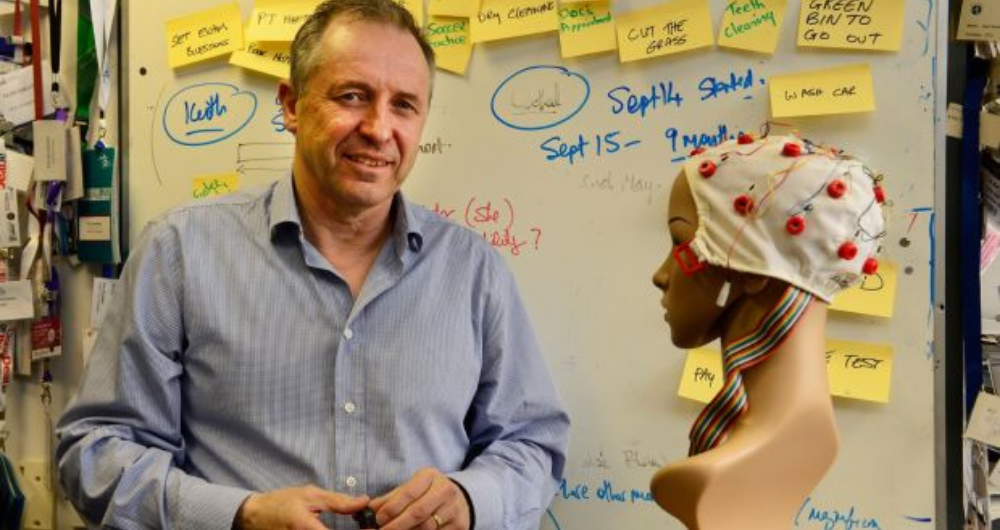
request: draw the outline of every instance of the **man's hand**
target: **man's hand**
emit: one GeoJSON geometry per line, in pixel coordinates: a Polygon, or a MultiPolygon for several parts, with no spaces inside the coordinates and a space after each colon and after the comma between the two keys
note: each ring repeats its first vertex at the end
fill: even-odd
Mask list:
{"type": "Polygon", "coordinates": [[[438,470],[433,468],[424,468],[419,471],[409,480],[386,494],[371,501],[370,505],[376,512],[376,518],[382,530],[436,530],[440,528],[450,530],[468,530],[470,525],[470,509],[462,492],[458,486],[438,470]]]}
{"type": "Polygon", "coordinates": [[[319,520],[319,515],[324,512],[331,512],[347,515],[363,509],[367,506],[368,497],[353,497],[320,489],[314,485],[298,487],[253,494],[244,501],[236,515],[233,526],[236,530],[325,530],[326,526],[319,520]]]}

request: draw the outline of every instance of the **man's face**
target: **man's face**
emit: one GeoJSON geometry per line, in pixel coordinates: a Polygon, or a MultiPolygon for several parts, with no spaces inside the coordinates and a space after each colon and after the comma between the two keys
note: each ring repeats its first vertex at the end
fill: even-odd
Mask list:
{"type": "Polygon", "coordinates": [[[287,82],[282,83],[279,94],[283,104],[286,128],[297,136],[294,169],[296,186],[300,191],[351,211],[363,211],[372,207],[389,204],[414,164],[422,130],[426,121],[430,95],[430,74],[428,64],[413,35],[391,25],[359,21],[342,21],[334,19],[324,34],[320,61],[311,75],[303,93],[296,95],[287,82]]]}

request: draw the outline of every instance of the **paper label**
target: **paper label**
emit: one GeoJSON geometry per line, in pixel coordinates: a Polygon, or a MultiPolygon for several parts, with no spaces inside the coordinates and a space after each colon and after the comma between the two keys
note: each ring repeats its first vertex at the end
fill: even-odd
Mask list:
{"type": "Polygon", "coordinates": [[[106,315],[111,301],[118,284],[118,280],[103,278],[95,278],[93,286],[92,294],[90,322],[90,327],[95,329],[101,326],[106,315]]]}
{"type": "Polygon", "coordinates": [[[761,53],[772,54],[775,50],[783,21],[786,7],[786,0],[749,0],[727,2],[719,32],[718,44],[722,47],[752,51],[761,53]]]}
{"type": "Polygon", "coordinates": [[[827,367],[831,395],[881,403],[888,403],[890,394],[893,354],[891,346],[833,339],[828,339],[826,345],[827,367]]]}
{"type": "MultiPolygon", "coordinates": [[[[893,352],[891,346],[833,339],[827,339],[825,347],[830,395],[881,403],[888,402],[890,394],[893,352]]],[[[721,354],[708,348],[698,348],[688,352],[678,391],[679,396],[705,403],[710,402],[726,382],[721,354]]]]}
{"type": "Polygon", "coordinates": [[[239,177],[237,173],[221,173],[223,174],[201,176],[193,179],[193,197],[197,199],[225,195],[235,192],[239,189],[239,177]]]}
{"type": "Polygon", "coordinates": [[[1000,397],[984,392],[980,392],[974,405],[972,413],[965,432],[965,437],[984,443],[995,448],[1000,448],[1000,397]]]}
{"type": "Polygon", "coordinates": [[[558,30],[558,12],[555,0],[484,0],[480,12],[471,19],[471,38],[473,43],[505,39],[554,31],[558,30]]]}
{"type": "Polygon", "coordinates": [[[7,154],[7,187],[26,192],[28,188],[34,172],[34,158],[8,149],[7,154]]]}
{"type": "Polygon", "coordinates": [[[562,58],[566,58],[614,50],[617,46],[616,31],[609,0],[602,1],[588,1],[561,7],[559,11],[560,46],[562,58]]]}
{"type": "Polygon", "coordinates": [[[811,0],[802,3],[799,22],[798,45],[804,47],[893,51],[899,50],[902,38],[905,4],[905,0],[811,0]]]}
{"type": "Polygon", "coordinates": [[[891,318],[893,314],[898,274],[898,267],[893,262],[881,261],[875,274],[865,275],[861,283],[836,294],[830,306],[831,310],[876,316],[886,318],[891,318]]]}
{"type": "Polygon", "coordinates": [[[31,360],[34,361],[61,355],[62,351],[62,340],[60,319],[54,317],[46,316],[33,321],[31,327],[31,360]]]}
{"type": "Polygon", "coordinates": [[[430,15],[471,18],[476,16],[479,11],[480,4],[480,0],[428,0],[428,11],[430,15]]]}
{"type": "Polygon", "coordinates": [[[318,0],[257,0],[247,26],[246,39],[250,41],[256,41],[291,42],[299,28],[312,13],[319,2],[318,0]]]}
{"type": "Polygon", "coordinates": [[[436,64],[437,68],[459,74],[464,74],[471,56],[473,47],[471,40],[468,19],[451,17],[431,16],[427,26],[427,33],[428,39],[436,54],[436,64]]]}
{"type": "Polygon", "coordinates": [[[772,118],[776,118],[869,112],[875,111],[874,86],[870,65],[866,64],[853,65],[775,76],[770,79],[769,86],[772,118]]]}
{"type": "Polygon", "coordinates": [[[1000,5],[994,0],[963,0],[957,28],[956,38],[962,40],[1000,41],[1000,5]]]}
{"type": "Polygon", "coordinates": [[[168,55],[168,62],[171,68],[175,68],[225,55],[243,48],[243,27],[239,5],[234,2],[221,6],[168,21],[166,25],[166,44],[168,55]]]}
{"type": "Polygon", "coordinates": [[[20,217],[18,195],[18,191],[14,189],[4,189],[0,191],[0,247],[5,248],[19,247],[22,245],[20,225],[20,217]]]}
{"type": "Polygon", "coordinates": [[[0,384],[5,387],[10,384],[14,368],[14,355],[13,348],[15,335],[16,325],[9,323],[0,323],[0,384]]]}
{"type": "Polygon", "coordinates": [[[79,241],[111,241],[111,218],[106,216],[99,217],[79,217],[79,241]]]}
{"type": "Polygon", "coordinates": [[[82,150],[81,130],[80,126],[74,126],[69,130],[68,137],[69,142],[68,153],[69,162],[68,167],[68,177],[66,186],[63,192],[63,201],[70,201],[78,199],[82,197],[84,192],[82,150]]]}
{"type": "MultiPolygon", "coordinates": [[[[16,125],[23,125],[35,119],[33,70],[31,66],[26,66],[0,75],[0,112],[6,120],[16,125]]],[[[44,94],[48,95],[48,88],[51,84],[51,69],[47,61],[43,61],[42,65],[44,94]]],[[[44,114],[49,115],[54,111],[50,97],[44,97],[44,114]]]]}
{"type": "Polygon", "coordinates": [[[711,11],[706,0],[674,0],[674,1],[617,16],[617,33],[620,62],[625,62],[662,56],[714,45],[711,11]]]}
{"type": "Polygon", "coordinates": [[[35,314],[34,312],[33,293],[30,280],[19,280],[0,283],[0,321],[9,321],[29,319],[34,318],[35,314]]]}
{"type": "Polygon", "coordinates": [[[39,181],[65,181],[67,177],[67,154],[68,138],[66,126],[63,122],[54,120],[38,120],[33,122],[33,130],[35,170],[35,178],[39,181]]]}
{"type": "Polygon", "coordinates": [[[290,44],[286,43],[265,43],[251,42],[245,50],[235,51],[230,58],[230,64],[252,71],[268,75],[280,79],[286,79],[290,77],[290,65],[291,61],[290,44]]]}

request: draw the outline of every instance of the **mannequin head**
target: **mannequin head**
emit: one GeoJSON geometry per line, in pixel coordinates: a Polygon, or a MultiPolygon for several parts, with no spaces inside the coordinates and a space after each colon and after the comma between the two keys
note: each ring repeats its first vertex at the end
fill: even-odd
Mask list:
{"type": "Polygon", "coordinates": [[[859,161],[797,137],[772,135],[758,140],[745,136],[693,155],[673,185],[669,204],[668,223],[673,249],[654,276],[654,284],[663,291],[663,305],[674,343],[682,348],[702,345],[720,337],[727,326],[751,327],[759,321],[752,318],[771,298],[776,299],[788,284],[808,292],[827,303],[836,292],[855,283],[876,270],[880,238],[884,236],[881,179],[859,161]]]}
{"type": "Polygon", "coordinates": [[[727,310],[734,305],[744,305],[746,294],[759,295],[768,284],[768,278],[764,276],[738,273],[707,263],[698,272],[684,273],[682,263],[691,263],[692,255],[683,252],[684,245],[693,241],[698,227],[697,207],[685,174],[681,172],[675,180],[671,191],[669,203],[668,228],[672,244],[670,253],[653,276],[654,284],[662,290],[662,305],[665,311],[664,318],[670,326],[673,343],[679,347],[686,348],[696,347],[711,342],[722,335],[724,326],[738,310],[727,310]],[[731,284],[721,305],[719,299],[726,281],[731,284]],[[729,318],[722,318],[725,313],[729,318]]]}
{"type": "Polygon", "coordinates": [[[667,218],[673,249],[654,276],[675,344],[687,349],[721,338],[724,382],[691,427],[688,458],[666,465],[653,476],[650,489],[658,504],[690,528],[741,530],[752,520],[755,528],[787,528],[808,492],[818,483],[836,457],[838,439],[824,356],[826,310],[824,304],[839,290],[874,272],[883,229],[881,177],[839,152],[789,135],[755,139],[745,135],[702,152],[695,152],[673,185],[667,218]]]}

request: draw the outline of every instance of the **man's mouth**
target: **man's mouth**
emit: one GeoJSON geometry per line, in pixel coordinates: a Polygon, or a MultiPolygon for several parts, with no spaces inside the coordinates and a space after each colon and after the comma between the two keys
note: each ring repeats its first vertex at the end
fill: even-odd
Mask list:
{"type": "Polygon", "coordinates": [[[387,160],[360,155],[346,155],[346,157],[353,162],[370,167],[385,167],[391,165],[391,162],[387,160]]]}

